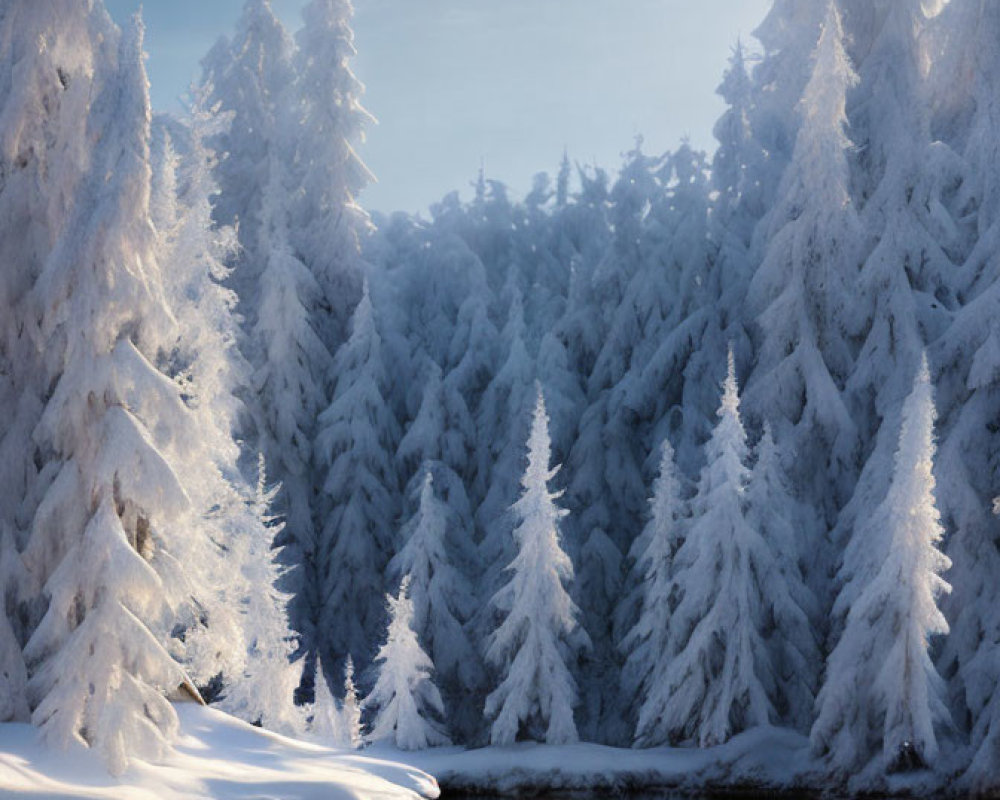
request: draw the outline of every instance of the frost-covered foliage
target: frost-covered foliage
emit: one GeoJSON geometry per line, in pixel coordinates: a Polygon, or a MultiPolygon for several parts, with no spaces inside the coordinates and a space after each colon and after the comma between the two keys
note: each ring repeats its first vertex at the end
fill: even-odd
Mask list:
{"type": "Polygon", "coordinates": [[[241,626],[247,647],[246,659],[241,674],[232,676],[220,707],[250,722],[287,735],[298,735],[304,728],[304,714],[293,702],[295,690],[299,683],[301,668],[290,660],[297,646],[288,623],[287,606],[290,598],[276,588],[281,575],[273,545],[282,525],[269,513],[278,488],[268,486],[263,453],[258,455],[258,474],[255,496],[251,498],[231,540],[229,558],[233,567],[240,569],[243,592],[241,608],[243,619],[241,626]]]}
{"type": "Polygon", "coordinates": [[[493,744],[511,744],[522,734],[554,744],[572,742],[578,738],[572,710],[577,703],[577,686],[570,669],[573,655],[589,643],[577,620],[578,612],[565,587],[573,575],[572,564],[560,544],[559,520],[568,513],[556,504],[557,495],[547,487],[559,468],[550,468],[551,449],[544,398],[539,384],[527,447],[528,463],[521,480],[522,494],[512,509],[516,523],[512,534],[517,553],[507,568],[509,580],[493,597],[490,604],[501,620],[489,637],[485,657],[498,671],[501,681],[486,699],[485,715],[492,720],[490,739],[493,744]]]}
{"type": "Polygon", "coordinates": [[[666,662],[653,693],[640,712],[640,742],[694,741],[703,747],[722,743],[738,732],[791,717],[801,724],[804,707],[808,707],[810,684],[807,673],[817,662],[809,619],[801,606],[804,594],[795,559],[788,558],[788,532],[759,522],[764,514],[753,512],[746,487],[756,483],[755,499],[768,505],[767,515],[781,515],[781,495],[763,479],[774,453],[763,449],[763,467],[752,477],[749,469],[746,436],[740,417],[734,359],[731,351],[717,423],[706,449],[706,464],[702,471],[684,538],[673,559],[673,576],[667,588],[676,598],[668,623],[666,662]]]}
{"type": "Polygon", "coordinates": [[[367,663],[382,621],[382,577],[389,559],[399,493],[393,455],[399,440],[398,423],[384,396],[390,384],[376,310],[367,283],[352,319],[350,336],[337,353],[333,366],[337,379],[331,403],[319,418],[319,433],[316,441],[317,463],[322,475],[317,519],[322,526],[315,560],[320,601],[317,622],[316,640],[329,665],[340,666],[349,654],[367,663]]]}
{"type": "Polygon", "coordinates": [[[204,59],[200,104],[218,117],[217,129],[206,142],[220,154],[214,170],[219,190],[213,201],[213,216],[219,224],[238,226],[239,248],[229,260],[232,271],[229,283],[239,295],[239,309],[245,320],[241,347],[254,371],[247,400],[256,425],[255,441],[281,486],[279,508],[284,518],[290,561],[304,566],[298,573],[297,619],[300,627],[312,621],[316,602],[312,567],[316,546],[312,503],[312,449],[318,412],[324,407],[331,360],[330,347],[318,333],[323,292],[315,274],[291,246],[289,204],[295,195],[291,174],[294,162],[294,136],[285,123],[295,111],[294,43],[265,0],[247,0],[232,40],[220,39],[204,59]]]}
{"type": "Polygon", "coordinates": [[[834,611],[847,616],[844,631],[829,658],[826,679],[817,703],[818,715],[811,736],[814,748],[828,757],[831,768],[850,775],[876,760],[888,771],[931,765],[938,759],[940,729],[949,723],[945,686],[930,657],[930,638],[948,632],[948,624],[936,603],[951,587],[940,577],[951,563],[938,549],[944,531],[935,505],[933,468],[935,411],[927,362],[924,358],[903,408],[890,488],[872,516],[858,525],[847,551],[840,578],[843,586],[834,611]]]}
{"type": "Polygon", "coordinates": [[[778,195],[763,227],[765,240],[763,259],[750,284],[750,303],[756,315],[757,362],[747,388],[746,405],[754,416],[770,420],[777,437],[796,457],[794,479],[804,493],[832,521],[853,487],[857,442],[856,426],[842,393],[853,368],[860,328],[856,294],[860,227],[850,199],[847,153],[851,145],[845,133],[847,94],[857,82],[843,44],[843,32],[836,4],[830,3],[816,50],[813,69],[798,109],[802,120],[778,195]]]}
{"type": "Polygon", "coordinates": [[[623,670],[624,687],[627,695],[638,698],[637,708],[636,741],[640,744],[665,737],[655,730],[665,699],[661,693],[668,687],[662,676],[672,656],[668,622],[672,612],[673,576],[673,559],[682,542],[685,511],[682,482],[674,462],[674,452],[668,441],[661,448],[661,463],[650,501],[650,519],[633,546],[635,580],[641,587],[639,601],[641,605],[637,621],[621,642],[628,655],[623,670]]]}
{"type": "Polygon", "coordinates": [[[433,663],[421,646],[414,628],[414,606],[409,596],[410,576],[403,576],[397,596],[388,595],[389,620],[386,638],[375,659],[379,675],[371,692],[364,700],[364,706],[375,714],[367,738],[369,742],[390,741],[404,751],[451,744],[438,720],[445,712],[440,694],[432,679],[433,663]]]}
{"type": "Polygon", "coordinates": [[[424,649],[433,660],[439,683],[450,700],[459,701],[478,689],[482,682],[482,671],[478,657],[466,628],[475,608],[473,589],[463,571],[473,560],[462,519],[436,492],[433,461],[426,463],[419,486],[419,499],[416,511],[403,527],[402,544],[388,566],[388,574],[397,579],[409,576],[409,597],[413,606],[413,626],[424,649]]]}
{"type": "Polygon", "coordinates": [[[359,103],[364,88],[352,72],[348,61],[356,55],[350,26],[353,10],[350,0],[313,0],[302,10],[303,26],[297,35],[295,107],[295,191],[291,216],[295,223],[290,235],[298,253],[319,282],[331,313],[319,316],[319,325],[330,330],[334,343],[341,337],[352,309],[360,297],[363,278],[358,239],[368,230],[368,217],[355,200],[359,192],[374,179],[354,149],[363,139],[363,128],[373,120],[359,103]]]}
{"type": "Polygon", "coordinates": [[[331,691],[323,669],[321,658],[317,657],[315,665],[314,690],[314,700],[311,707],[312,716],[308,727],[309,733],[317,742],[328,745],[347,746],[349,742],[348,736],[345,730],[342,709],[331,691]]]}

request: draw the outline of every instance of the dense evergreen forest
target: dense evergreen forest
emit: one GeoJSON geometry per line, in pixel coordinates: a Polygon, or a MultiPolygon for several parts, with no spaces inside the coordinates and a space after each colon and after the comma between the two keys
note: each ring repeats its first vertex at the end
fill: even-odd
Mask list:
{"type": "Polygon", "coordinates": [[[653,156],[636,141],[615,173],[565,157],[521,199],[484,173],[419,216],[368,214],[357,201],[372,178],[362,159],[368,115],[350,61],[354,53],[350,0],[311,0],[293,37],[263,0],[248,0],[234,33],[211,48],[184,116],[151,113],[140,18],[119,31],[98,0],[2,0],[0,17],[0,720],[31,720],[53,744],[79,740],[100,751],[114,772],[164,751],[175,731],[177,686],[264,727],[353,745],[389,739],[401,747],[588,741],[623,746],[715,746],[758,726],[784,726],[808,735],[832,782],[930,768],[980,790],[1000,788],[1000,521],[992,514],[1000,452],[1000,5],[990,0],[776,0],[750,42],[736,45],[718,91],[726,103],[711,156],[683,144],[653,156]]]}

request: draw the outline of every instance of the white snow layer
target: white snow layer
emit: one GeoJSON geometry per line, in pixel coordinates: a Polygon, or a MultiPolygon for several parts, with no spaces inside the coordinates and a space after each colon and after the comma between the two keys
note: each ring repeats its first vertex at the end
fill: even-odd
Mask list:
{"type": "Polygon", "coordinates": [[[437,797],[440,791],[434,778],[410,766],[294,740],[256,728],[219,711],[188,704],[176,706],[182,729],[173,753],[158,765],[134,761],[121,778],[110,777],[104,763],[92,752],[79,745],[64,752],[43,745],[36,728],[25,724],[0,724],[0,786],[5,800],[24,798],[100,798],[104,800],[192,800],[242,798],[285,800],[412,800],[437,797]]]}

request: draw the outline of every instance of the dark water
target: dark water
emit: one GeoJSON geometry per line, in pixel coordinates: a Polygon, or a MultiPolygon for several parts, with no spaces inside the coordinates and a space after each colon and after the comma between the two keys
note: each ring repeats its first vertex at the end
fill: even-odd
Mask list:
{"type": "MultiPolygon", "coordinates": [[[[529,793],[504,795],[456,793],[443,789],[440,800],[683,800],[721,800],[719,795],[694,795],[665,790],[661,792],[630,792],[625,790],[617,791],[602,789],[592,792],[586,791],[529,793]]],[[[760,794],[758,798],[769,798],[768,794],[760,794]]],[[[742,795],[743,800],[750,800],[750,796],[742,795]]]]}

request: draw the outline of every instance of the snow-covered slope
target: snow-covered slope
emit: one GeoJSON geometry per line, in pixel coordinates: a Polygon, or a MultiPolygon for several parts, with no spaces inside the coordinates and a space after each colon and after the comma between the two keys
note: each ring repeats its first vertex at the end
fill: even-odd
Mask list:
{"type": "Polygon", "coordinates": [[[417,768],[296,741],[250,726],[216,710],[186,704],[176,707],[181,721],[181,734],[174,753],[161,764],[134,763],[121,778],[110,777],[104,764],[91,752],[81,747],[63,753],[40,744],[36,728],[21,724],[0,725],[0,784],[3,798],[100,798],[110,800],[192,800],[240,798],[295,800],[351,800],[412,800],[438,797],[437,781],[417,768]]]}

